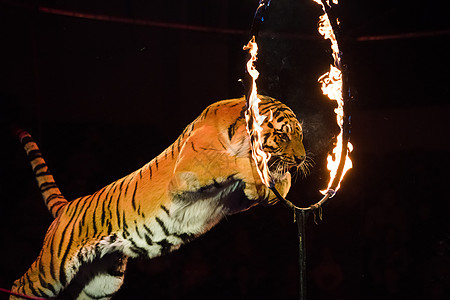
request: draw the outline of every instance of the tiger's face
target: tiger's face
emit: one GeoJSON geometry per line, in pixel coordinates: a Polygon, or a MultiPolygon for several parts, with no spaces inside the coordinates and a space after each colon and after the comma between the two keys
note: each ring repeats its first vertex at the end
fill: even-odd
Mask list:
{"type": "Polygon", "coordinates": [[[303,142],[303,137],[302,126],[293,112],[286,106],[281,104],[279,108],[274,111],[269,111],[268,116],[262,125],[263,129],[263,146],[265,152],[272,154],[268,164],[272,176],[275,180],[281,178],[292,168],[306,172],[308,167],[305,164],[306,158],[306,154],[303,142]]]}

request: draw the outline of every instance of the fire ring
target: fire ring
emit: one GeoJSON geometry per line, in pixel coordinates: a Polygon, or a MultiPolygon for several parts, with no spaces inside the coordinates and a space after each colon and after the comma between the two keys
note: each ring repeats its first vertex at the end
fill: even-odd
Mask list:
{"type": "Polygon", "coordinates": [[[349,155],[353,147],[350,142],[351,122],[351,116],[349,106],[352,97],[348,82],[348,68],[345,62],[342,47],[342,34],[338,19],[335,13],[338,0],[312,0],[322,6],[324,13],[319,19],[318,31],[324,38],[330,40],[334,63],[330,67],[330,71],[321,76],[318,80],[322,85],[322,91],[331,100],[336,101],[338,106],[335,110],[337,118],[337,123],[340,128],[340,133],[333,151],[334,156],[329,155],[327,159],[330,178],[327,189],[320,192],[324,195],[317,203],[305,208],[298,207],[281,195],[277,190],[271,180],[267,165],[270,155],[265,153],[260,142],[260,132],[253,129],[261,124],[265,117],[259,115],[258,106],[259,100],[257,94],[256,80],[259,74],[254,65],[258,49],[256,41],[260,26],[264,19],[264,14],[270,4],[271,0],[260,0],[254,16],[250,32],[250,40],[244,49],[250,51],[245,76],[244,85],[247,89],[246,95],[246,115],[247,129],[250,136],[252,155],[259,175],[263,183],[272,190],[281,203],[294,212],[294,216],[298,229],[299,251],[299,300],[306,300],[306,258],[305,235],[305,224],[309,213],[318,211],[321,219],[322,205],[329,199],[334,197],[346,172],[352,165],[349,155]]]}

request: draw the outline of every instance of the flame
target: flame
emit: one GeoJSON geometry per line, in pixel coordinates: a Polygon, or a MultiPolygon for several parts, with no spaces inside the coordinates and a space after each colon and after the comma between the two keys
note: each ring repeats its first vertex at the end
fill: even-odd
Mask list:
{"type": "MultiPolygon", "coordinates": [[[[342,86],[343,83],[341,70],[339,68],[341,65],[340,52],[336,37],[325,9],[324,5],[321,0],[312,0],[321,5],[325,13],[319,17],[318,31],[325,39],[329,39],[331,42],[332,55],[334,60],[334,65],[330,65],[330,71],[321,76],[318,80],[322,85],[321,88],[324,95],[328,96],[329,99],[337,102],[337,108],[334,110],[336,114],[336,121],[341,130],[339,134],[334,148],[332,151],[332,155],[328,155],[327,160],[327,167],[330,172],[330,179],[327,190],[319,191],[324,194],[329,190],[330,190],[338,169],[342,154],[343,136],[344,110],[344,106],[342,86]]],[[[348,170],[352,168],[352,162],[348,155],[353,149],[352,143],[348,142],[344,167],[338,184],[334,189],[333,193],[338,190],[341,182],[348,170]]],[[[332,0],[334,4],[338,4],[338,0],[332,0]]],[[[326,0],[327,4],[330,5],[330,0],[326,0]]]]}
{"type": "Polygon", "coordinates": [[[248,102],[248,106],[245,115],[247,127],[247,130],[250,136],[252,157],[257,167],[257,170],[262,182],[269,188],[271,185],[271,178],[267,164],[270,158],[270,153],[266,153],[263,149],[261,134],[263,130],[261,126],[266,117],[259,114],[259,108],[258,106],[261,100],[258,98],[256,80],[260,73],[255,69],[254,63],[257,59],[257,55],[258,47],[254,35],[245,47],[243,47],[244,50],[248,50],[250,54],[250,58],[247,63],[247,71],[252,78],[252,84],[251,93],[247,100],[248,102]]]}

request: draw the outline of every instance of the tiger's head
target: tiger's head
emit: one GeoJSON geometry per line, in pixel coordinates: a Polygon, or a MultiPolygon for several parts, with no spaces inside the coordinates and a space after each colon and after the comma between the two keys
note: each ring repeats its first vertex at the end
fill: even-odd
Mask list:
{"type": "Polygon", "coordinates": [[[262,125],[263,129],[262,135],[263,139],[263,148],[265,152],[272,154],[268,164],[272,177],[276,181],[282,178],[290,169],[295,168],[295,172],[299,170],[306,173],[308,168],[307,158],[303,142],[303,133],[301,124],[292,110],[282,103],[272,98],[265,96],[259,96],[261,103],[259,104],[260,114],[267,116],[262,125]]]}

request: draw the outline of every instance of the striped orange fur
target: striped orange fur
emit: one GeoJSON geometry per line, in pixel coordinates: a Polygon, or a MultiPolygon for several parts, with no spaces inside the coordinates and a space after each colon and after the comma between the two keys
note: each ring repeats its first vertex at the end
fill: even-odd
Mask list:
{"type": "MultiPolygon", "coordinates": [[[[245,124],[245,98],[218,101],[205,109],[183,132],[174,143],[143,167],[89,195],[68,201],[61,194],[36,144],[27,132],[18,130],[17,135],[24,146],[46,205],[54,219],[47,232],[39,256],[24,275],[14,282],[12,290],[16,293],[45,298],[60,297],[71,299],[108,299],[119,289],[122,284],[128,257],[144,256],[151,258],[167,253],[207,231],[220,221],[224,216],[242,211],[260,203],[275,203],[275,196],[260,180],[250,153],[250,143],[245,124]]],[[[264,149],[273,156],[270,168],[278,190],[285,196],[290,188],[290,178],[289,168],[301,166],[305,158],[305,151],[302,144],[302,129],[294,113],[285,105],[269,97],[261,97],[260,110],[262,114],[272,115],[272,120],[264,120],[263,129],[264,149]]],[[[10,299],[19,299],[12,295],[10,299]]]]}

